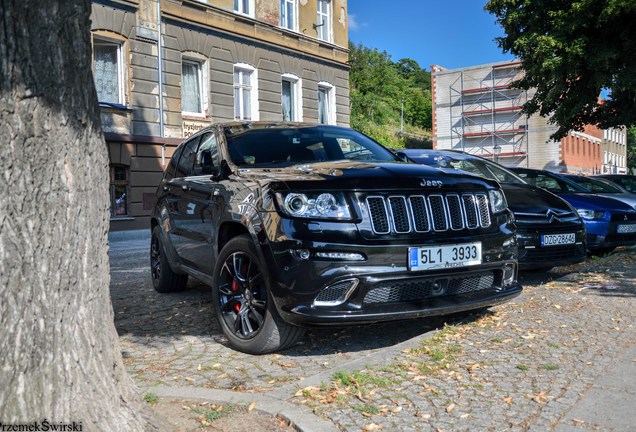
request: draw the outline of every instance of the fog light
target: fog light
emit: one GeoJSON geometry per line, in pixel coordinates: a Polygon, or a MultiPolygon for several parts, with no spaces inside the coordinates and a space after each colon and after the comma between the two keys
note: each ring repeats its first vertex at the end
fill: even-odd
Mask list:
{"type": "Polygon", "coordinates": [[[315,255],[318,258],[337,260],[354,261],[364,261],[365,259],[364,255],[357,253],[333,252],[316,252],[315,255]]]}
{"type": "Polygon", "coordinates": [[[504,266],[503,273],[503,286],[506,287],[510,286],[515,282],[516,276],[516,265],[514,264],[507,264],[504,266]]]}
{"type": "Polygon", "coordinates": [[[330,285],[322,290],[315,299],[313,305],[316,307],[322,307],[337,306],[343,304],[351,295],[359,283],[359,279],[352,279],[350,280],[343,281],[330,285]]]}
{"type": "Polygon", "coordinates": [[[295,257],[302,260],[306,260],[310,258],[311,254],[309,250],[307,249],[291,249],[290,251],[294,257],[295,257]]]}

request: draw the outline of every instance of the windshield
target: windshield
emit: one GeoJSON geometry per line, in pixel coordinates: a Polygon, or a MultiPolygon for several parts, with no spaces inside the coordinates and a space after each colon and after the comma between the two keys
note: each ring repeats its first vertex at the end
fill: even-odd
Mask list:
{"type": "Polygon", "coordinates": [[[224,130],[230,155],[234,164],[239,166],[269,167],[326,161],[347,160],[378,162],[397,161],[398,159],[389,151],[374,141],[355,130],[343,128],[326,126],[286,126],[274,125],[270,127],[255,127],[248,125],[227,126],[224,130]]]}
{"type": "Polygon", "coordinates": [[[425,154],[420,156],[407,154],[413,161],[431,166],[461,170],[480,177],[495,180],[501,183],[516,184],[526,184],[523,180],[513,173],[503,168],[496,164],[480,158],[467,156],[463,154],[452,155],[446,154],[438,154],[433,157],[428,157],[425,154]]]}
{"type": "Polygon", "coordinates": [[[636,193],[636,178],[632,176],[622,176],[620,177],[612,177],[610,180],[613,182],[617,183],[621,186],[627,190],[632,193],[636,193]]]}
{"type": "Polygon", "coordinates": [[[577,193],[590,193],[587,189],[570,180],[545,171],[519,170],[518,175],[528,183],[555,193],[570,193],[568,192],[577,193]]]}
{"type": "Polygon", "coordinates": [[[579,184],[588,189],[592,192],[599,193],[608,193],[612,194],[619,193],[623,193],[620,189],[610,184],[603,181],[588,178],[579,176],[570,176],[567,178],[579,184]]]}

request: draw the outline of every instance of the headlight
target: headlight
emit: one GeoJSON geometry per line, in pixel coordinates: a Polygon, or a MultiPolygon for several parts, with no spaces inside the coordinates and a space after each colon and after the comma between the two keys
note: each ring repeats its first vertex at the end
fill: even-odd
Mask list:
{"type": "Polygon", "coordinates": [[[293,192],[285,195],[277,194],[279,205],[283,212],[290,216],[306,218],[327,219],[351,219],[351,213],[344,197],[344,193],[297,193],[293,192]]]}
{"type": "Polygon", "coordinates": [[[491,206],[493,213],[498,213],[506,210],[508,206],[505,196],[501,190],[498,189],[494,190],[490,190],[489,195],[491,206]]]}
{"type": "Polygon", "coordinates": [[[584,219],[589,220],[602,219],[605,213],[604,211],[595,210],[587,209],[578,209],[577,211],[580,216],[584,219]]]}

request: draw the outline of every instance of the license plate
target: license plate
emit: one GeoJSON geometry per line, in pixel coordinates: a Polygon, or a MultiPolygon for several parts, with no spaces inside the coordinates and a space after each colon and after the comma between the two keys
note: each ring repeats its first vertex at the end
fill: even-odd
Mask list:
{"type": "Polygon", "coordinates": [[[636,224],[630,224],[628,225],[618,225],[617,229],[617,233],[635,233],[636,231],[636,224]]]}
{"type": "Polygon", "coordinates": [[[575,233],[567,233],[565,234],[556,234],[542,235],[541,242],[542,246],[566,245],[567,244],[575,244],[575,233]]]}
{"type": "Polygon", "coordinates": [[[440,246],[412,247],[408,249],[409,265],[409,270],[415,271],[461,267],[473,265],[477,265],[482,263],[482,246],[479,241],[474,243],[470,243],[440,246]]]}

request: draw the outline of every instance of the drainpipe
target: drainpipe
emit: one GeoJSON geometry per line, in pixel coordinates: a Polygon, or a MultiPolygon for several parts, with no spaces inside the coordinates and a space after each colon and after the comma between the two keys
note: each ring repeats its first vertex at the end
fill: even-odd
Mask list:
{"type": "Polygon", "coordinates": [[[162,140],[162,149],[161,154],[162,162],[162,166],[165,166],[166,162],[165,158],[166,146],[164,139],[164,117],[163,96],[162,94],[163,86],[162,47],[162,37],[161,14],[161,0],[157,0],[157,23],[158,39],[157,43],[158,51],[158,80],[159,106],[160,116],[159,120],[160,132],[160,137],[162,140]]]}

